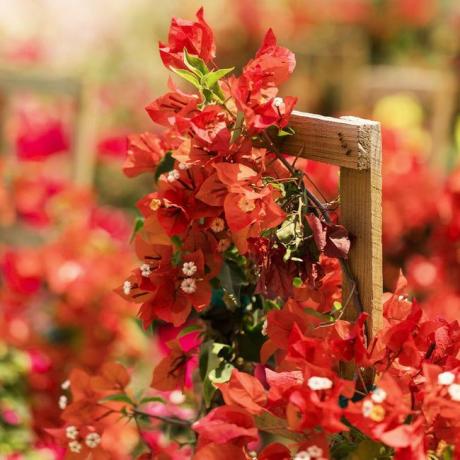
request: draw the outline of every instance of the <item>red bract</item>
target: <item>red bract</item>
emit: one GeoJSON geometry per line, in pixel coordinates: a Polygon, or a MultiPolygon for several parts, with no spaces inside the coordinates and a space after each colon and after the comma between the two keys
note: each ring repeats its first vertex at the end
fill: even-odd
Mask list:
{"type": "Polygon", "coordinates": [[[171,68],[171,67],[180,69],[185,68],[183,57],[183,52],[185,48],[189,54],[199,57],[207,63],[215,57],[215,46],[213,32],[204,19],[204,11],[201,7],[196,14],[198,21],[196,22],[175,18],[171,22],[167,44],[159,43],[160,55],[165,66],[171,68]]]}
{"type": "Polygon", "coordinates": [[[193,425],[193,430],[199,435],[199,446],[203,446],[210,443],[223,444],[230,443],[239,446],[258,440],[258,432],[252,417],[247,412],[240,408],[223,406],[214,409],[205,417],[201,419],[193,425]]]}
{"type": "Polygon", "coordinates": [[[133,177],[145,172],[153,172],[156,168],[158,164],[163,157],[165,153],[161,145],[161,139],[153,134],[149,133],[142,134],[129,136],[128,143],[127,157],[123,166],[123,172],[129,177],[133,177]]]}

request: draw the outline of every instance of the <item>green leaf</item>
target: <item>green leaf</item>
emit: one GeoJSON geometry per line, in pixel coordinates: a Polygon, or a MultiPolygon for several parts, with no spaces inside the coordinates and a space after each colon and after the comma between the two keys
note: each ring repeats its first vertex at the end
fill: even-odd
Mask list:
{"type": "Polygon", "coordinates": [[[165,404],[166,403],[164,399],[160,397],[156,396],[149,396],[151,397],[146,397],[141,399],[140,403],[141,405],[144,404],[151,402],[157,402],[165,404]]]}
{"type": "Polygon", "coordinates": [[[213,396],[217,390],[217,388],[216,388],[208,377],[206,377],[203,383],[203,397],[206,407],[209,408],[211,404],[213,396]]]}
{"type": "Polygon", "coordinates": [[[191,55],[188,52],[186,48],[184,48],[184,63],[190,71],[191,70],[194,74],[200,77],[204,76],[204,75],[208,74],[209,70],[205,63],[202,59],[197,56],[191,55]]]}
{"type": "Polygon", "coordinates": [[[200,90],[201,90],[201,86],[199,81],[196,75],[190,71],[183,69],[179,69],[171,68],[172,71],[190,83],[195,87],[200,90]]]}
{"type": "Polygon", "coordinates": [[[124,393],[117,393],[119,394],[115,394],[109,395],[101,399],[101,402],[112,401],[125,402],[131,405],[134,405],[133,401],[124,393]]]}
{"type": "Polygon", "coordinates": [[[144,224],[144,217],[140,216],[136,216],[133,227],[132,233],[130,239],[130,243],[132,243],[137,233],[143,228],[144,224]]]}
{"type": "Polygon", "coordinates": [[[229,381],[231,376],[232,371],[234,368],[234,366],[226,362],[222,362],[218,367],[210,371],[208,377],[210,381],[214,384],[219,383],[224,383],[229,381]]]}
{"type": "Polygon", "coordinates": [[[302,285],[302,279],[299,277],[294,277],[292,281],[292,283],[293,287],[300,288],[302,285]]]}
{"type": "Polygon", "coordinates": [[[203,329],[204,328],[200,325],[196,324],[192,324],[182,329],[178,335],[178,337],[182,337],[187,335],[193,332],[198,331],[202,331],[203,329]]]}
{"type": "Polygon", "coordinates": [[[204,76],[202,80],[203,85],[209,87],[207,88],[212,88],[219,80],[234,70],[234,67],[230,68],[220,69],[213,71],[204,76]]]}
{"type": "Polygon", "coordinates": [[[156,169],[154,179],[155,177],[155,181],[157,181],[161,175],[169,172],[173,170],[174,168],[174,164],[175,160],[172,156],[172,152],[168,151],[162,159],[158,165],[156,169]]]}
{"type": "Polygon", "coordinates": [[[295,133],[294,129],[290,127],[288,127],[284,129],[279,129],[278,133],[278,137],[284,137],[294,135],[295,133]]]}
{"type": "Polygon", "coordinates": [[[175,251],[177,252],[174,252],[171,258],[171,262],[173,266],[178,267],[180,264],[181,266],[182,257],[182,253],[179,251],[175,251]]]}
{"type": "Polygon", "coordinates": [[[244,114],[242,111],[238,111],[234,127],[232,134],[230,143],[233,143],[240,137],[244,120],[244,114]]]}

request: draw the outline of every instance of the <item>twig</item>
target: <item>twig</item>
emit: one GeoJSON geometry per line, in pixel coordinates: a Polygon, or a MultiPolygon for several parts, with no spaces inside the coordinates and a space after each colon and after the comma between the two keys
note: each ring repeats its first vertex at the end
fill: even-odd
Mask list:
{"type": "MultiPolygon", "coordinates": [[[[347,279],[351,286],[355,305],[358,309],[360,314],[365,311],[357,288],[357,283],[353,275],[350,265],[346,259],[340,258],[340,265],[347,279]]],[[[303,172],[294,168],[283,156],[268,134],[264,131],[262,134],[263,137],[277,157],[293,176],[301,178],[304,174],[303,172]]],[[[305,187],[304,188],[305,192],[309,201],[313,203],[326,223],[331,224],[333,223],[328,211],[317,197],[305,187]]],[[[369,332],[367,323],[365,323],[366,341],[367,343],[369,336],[369,332]]]]}
{"type": "Polygon", "coordinates": [[[144,412],[137,409],[133,409],[131,414],[152,418],[163,422],[166,423],[180,426],[189,427],[191,426],[191,422],[187,420],[180,419],[175,417],[171,417],[155,415],[144,412]]]}

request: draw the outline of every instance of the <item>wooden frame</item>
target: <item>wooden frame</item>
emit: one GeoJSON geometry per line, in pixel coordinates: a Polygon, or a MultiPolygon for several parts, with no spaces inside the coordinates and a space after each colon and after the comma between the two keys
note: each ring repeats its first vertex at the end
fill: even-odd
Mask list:
{"type": "Polygon", "coordinates": [[[95,142],[96,115],[92,106],[92,100],[89,88],[81,79],[72,77],[57,77],[23,71],[14,71],[2,69],[0,73],[0,146],[2,153],[7,150],[4,134],[4,126],[6,119],[6,113],[9,101],[14,94],[23,91],[28,91],[41,94],[63,95],[72,97],[75,101],[76,107],[76,113],[72,143],[73,168],[73,179],[76,184],[88,186],[93,183],[95,160],[94,156],[95,142]]]}
{"type": "MultiPolygon", "coordinates": [[[[333,118],[295,111],[292,115],[290,125],[295,131],[295,135],[289,137],[283,145],[283,152],[292,155],[300,155],[305,158],[340,166],[340,210],[341,222],[349,231],[354,238],[349,256],[350,267],[357,282],[359,295],[364,309],[369,315],[369,336],[372,337],[382,326],[382,246],[381,237],[382,215],[381,195],[382,191],[381,164],[382,154],[380,124],[373,121],[352,117],[333,118]]],[[[355,319],[359,311],[357,305],[349,305],[344,316],[348,319],[355,319]]],[[[343,299],[352,299],[351,288],[344,277],[343,299]]]]}

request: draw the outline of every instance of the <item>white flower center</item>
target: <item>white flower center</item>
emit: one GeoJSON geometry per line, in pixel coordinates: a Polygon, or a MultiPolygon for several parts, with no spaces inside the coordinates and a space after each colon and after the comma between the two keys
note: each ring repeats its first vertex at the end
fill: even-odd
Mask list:
{"type": "Polygon", "coordinates": [[[188,164],[183,162],[180,162],[179,165],[178,164],[180,170],[186,170],[190,168],[192,166],[188,164]]]}
{"type": "Polygon", "coordinates": [[[447,372],[440,373],[438,376],[438,384],[441,385],[451,385],[455,380],[455,374],[447,371],[447,372]]]}
{"type": "Polygon", "coordinates": [[[156,211],[160,208],[161,204],[161,200],[154,198],[150,203],[150,208],[152,211],[156,211]]]}
{"type": "Polygon", "coordinates": [[[222,218],[218,217],[217,217],[212,220],[210,227],[213,232],[218,233],[224,230],[225,228],[225,222],[222,218]]]}
{"type": "Polygon", "coordinates": [[[97,447],[100,443],[101,442],[101,438],[99,434],[94,432],[88,434],[85,439],[85,443],[88,447],[93,448],[97,447]]]}
{"type": "Polygon", "coordinates": [[[194,275],[197,271],[197,267],[195,263],[193,262],[185,262],[182,267],[182,271],[184,275],[189,276],[189,277],[194,275]]]}
{"type": "Polygon", "coordinates": [[[150,276],[151,272],[151,266],[145,263],[140,266],[141,274],[142,276],[147,278],[150,276]]]}
{"type": "Polygon", "coordinates": [[[76,453],[80,453],[82,446],[78,441],[74,440],[70,442],[69,442],[68,446],[71,452],[76,453]]]}
{"type": "Polygon", "coordinates": [[[283,98],[279,97],[275,97],[273,102],[274,106],[278,108],[279,107],[284,103],[284,102],[283,98]]]}
{"type": "Polygon", "coordinates": [[[448,388],[448,392],[452,400],[457,401],[455,402],[460,402],[460,384],[452,383],[448,388]]]}
{"type": "Polygon", "coordinates": [[[369,417],[371,414],[372,410],[374,406],[371,400],[365,400],[363,403],[362,408],[362,412],[365,417],[369,417]]]}
{"type": "Polygon", "coordinates": [[[123,284],[123,292],[125,295],[129,295],[131,291],[132,287],[132,283],[129,281],[125,281],[123,284]]]}
{"type": "Polygon", "coordinates": [[[314,458],[317,457],[321,457],[323,454],[323,449],[315,445],[314,445],[307,448],[307,451],[310,456],[314,458]]]}
{"type": "Polygon", "coordinates": [[[309,388],[312,390],[326,390],[332,388],[333,384],[333,383],[329,378],[323,377],[319,377],[315,376],[309,378],[307,383],[309,388]]]}
{"type": "Polygon", "coordinates": [[[231,243],[229,239],[224,238],[224,239],[219,240],[217,248],[218,250],[218,252],[223,252],[227,250],[230,246],[231,243]]]}
{"type": "Polygon", "coordinates": [[[310,454],[306,451],[300,451],[294,456],[293,460],[310,460],[311,458],[310,454]]]}
{"type": "Polygon", "coordinates": [[[386,391],[381,388],[377,388],[372,392],[371,397],[371,399],[376,403],[381,403],[386,399],[387,395],[386,391]]]}
{"type": "Polygon", "coordinates": [[[267,319],[265,319],[262,326],[261,333],[263,336],[267,336],[268,330],[267,332],[268,324],[267,319]]]}
{"type": "Polygon", "coordinates": [[[180,175],[179,171],[178,171],[174,169],[168,173],[167,176],[167,181],[170,183],[172,183],[178,179],[179,179],[180,175]]]}
{"type": "Polygon", "coordinates": [[[249,200],[248,198],[244,197],[242,197],[238,202],[238,207],[244,212],[250,212],[254,210],[255,208],[255,204],[253,200],[249,200]]]}
{"type": "Polygon", "coordinates": [[[192,278],[186,278],[181,282],[181,286],[182,291],[188,294],[191,294],[195,292],[196,290],[196,281],[192,278]]]}
{"type": "Polygon", "coordinates": [[[66,437],[69,439],[74,440],[77,438],[78,434],[78,429],[74,426],[68,426],[66,429],[66,437]]]}
{"type": "Polygon", "coordinates": [[[58,401],[58,405],[61,410],[64,410],[67,406],[68,400],[66,396],[65,395],[61,395],[58,401]]]}
{"type": "Polygon", "coordinates": [[[169,396],[169,400],[172,404],[179,405],[183,403],[184,403],[185,399],[186,399],[184,394],[179,390],[175,390],[171,392],[169,396]]]}

